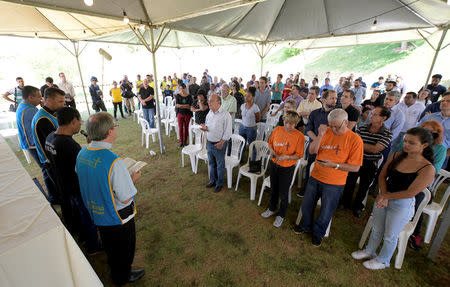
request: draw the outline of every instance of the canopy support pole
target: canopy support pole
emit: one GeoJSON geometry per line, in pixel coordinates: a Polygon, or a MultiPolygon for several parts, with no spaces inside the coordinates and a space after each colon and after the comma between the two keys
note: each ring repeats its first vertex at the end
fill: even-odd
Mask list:
{"type": "Polygon", "coordinates": [[[160,153],[163,154],[164,152],[164,148],[161,127],[161,118],[159,98],[158,82],[157,78],[156,59],[156,52],[169,34],[171,30],[170,28],[164,36],[162,36],[165,28],[164,24],[161,28],[161,30],[159,34],[156,43],[153,34],[154,26],[149,25],[150,41],[148,44],[141,32],[130,25],[129,24],[130,29],[134,32],[141,42],[152,55],[154,76],[154,81],[155,85],[154,86],[156,101],[157,122],[158,128],[158,135],[159,139],[160,153]]]}
{"type": "Polygon", "coordinates": [[[84,47],[80,53],[79,46],[79,42],[72,41],[72,42],[74,49],[74,55],[76,59],[79,73],[85,100],[87,109],[89,116],[91,115],[87,97],[85,90],[85,87],[83,79],[79,58],[79,57],[82,51],[83,53],[84,47]]]}
{"type": "Polygon", "coordinates": [[[447,33],[449,26],[447,26],[443,28],[443,29],[441,37],[437,47],[436,47],[434,55],[431,66],[426,79],[425,83],[424,88],[427,86],[433,70],[436,60],[441,49],[441,47],[447,33]]]}
{"type": "Polygon", "coordinates": [[[259,42],[260,48],[256,42],[253,47],[260,58],[260,75],[263,76],[263,73],[264,59],[268,54],[270,51],[276,44],[275,42],[273,43],[259,42]]]}

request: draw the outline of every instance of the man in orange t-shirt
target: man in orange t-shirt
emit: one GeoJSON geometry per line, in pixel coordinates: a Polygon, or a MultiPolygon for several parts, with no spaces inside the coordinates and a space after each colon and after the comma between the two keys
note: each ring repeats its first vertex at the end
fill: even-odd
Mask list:
{"type": "Polygon", "coordinates": [[[301,233],[312,231],[312,244],[319,247],[333,215],[337,207],[345,185],[348,172],[357,172],[362,164],[363,156],[363,142],[361,138],[347,127],[348,121],[348,115],[343,109],[334,109],[328,116],[329,127],[322,125],[319,128],[319,136],[309,145],[309,152],[312,154],[317,154],[313,169],[307,184],[304,198],[302,204],[302,223],[293,229],[297,233],[301,233]],[[313,222],[314,214],[314,209],[319,198],[321,199],[321,210],[318,218],[313,222]]]}
{"type": "Polygon", "coordinates": [[[271,157],[270,175],[271,189],[272,190],[269,208],[260,215],[265,219],[275,214],[275,211],[279,201],[281,201],[279,210],[273,225],[276,227],[280,227],[285,217],[288,205],[288,201],[289,189],[297,161],[303,157],[304,150],[305,138],[303,134],[295,128],[301,118],[295,110],[287,110],[283,116],[284,126],[277,126],[269,138],[269,145],[271,157]]]}

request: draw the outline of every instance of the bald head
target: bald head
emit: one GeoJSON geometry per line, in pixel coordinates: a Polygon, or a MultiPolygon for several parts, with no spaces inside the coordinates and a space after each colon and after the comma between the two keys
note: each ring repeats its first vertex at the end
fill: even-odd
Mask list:
{"type": "Polygon", "coordinates": [[[220,109],[221,103],[221,97],[217,94],[212,94],[209,99],[209,106],[212,111],[215,112],[220,109]]]}

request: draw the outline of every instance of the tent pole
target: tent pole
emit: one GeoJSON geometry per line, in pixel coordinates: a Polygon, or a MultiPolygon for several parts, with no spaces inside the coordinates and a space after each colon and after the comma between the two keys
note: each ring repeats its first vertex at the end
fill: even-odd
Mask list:
{"type": "Polygon", "coordinates": [[[261,52],[260,56],[261,60],[260,61],[260,76],[263,76],[263,72],[264,58],[264,43],[261,43],[261,52]]]}
{"type": "Polygon", "coordinates": [[[75,41],[72,41],[72,43],[74,47],[75,55],[77,63],[79,73],[82,86],[82,88],[84,95],[85,100],[87,109],[89,116],[91,115],[86,93],[81,69],[79,59],[79,51],[77,47],[76,46],[75,41]]]}
{"type": "Polygon", "coordinates": [[[436,47],[434,55],[431,66],[426,79],[424,87],[425,89],[427,86],[433,70],[436,60],[441,49],[442,44],[444,40],[449,27],[450,26],[447,26],[443,28],[443,29],[441,37],[437,47],[436,47]]]}
{"type": "Polygon", "coordinates": [[[156,54],[155,45],[154,41],[153,28],[154,27],[150,26],[150,34],[151,44],[152,52],[151,50],[153,63],[155,90],[156,104],[157,117],[158,133],[160,149],[160,153],[163,154],[164,150],[162,134],[161,127],[161,120],[160,111],[159,98],[158,83],[157,76],[156,61],[155,52],[156,54]]]}

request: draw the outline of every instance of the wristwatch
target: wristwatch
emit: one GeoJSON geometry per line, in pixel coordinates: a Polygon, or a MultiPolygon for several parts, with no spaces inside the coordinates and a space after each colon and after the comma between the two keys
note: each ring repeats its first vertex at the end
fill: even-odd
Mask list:
{"type": "Polygon", "coordinates": [[[340,166],[338,165],[340,164],[335,164],[337,165],[333,168],[337,170],[338,170],[340,166]]]}

